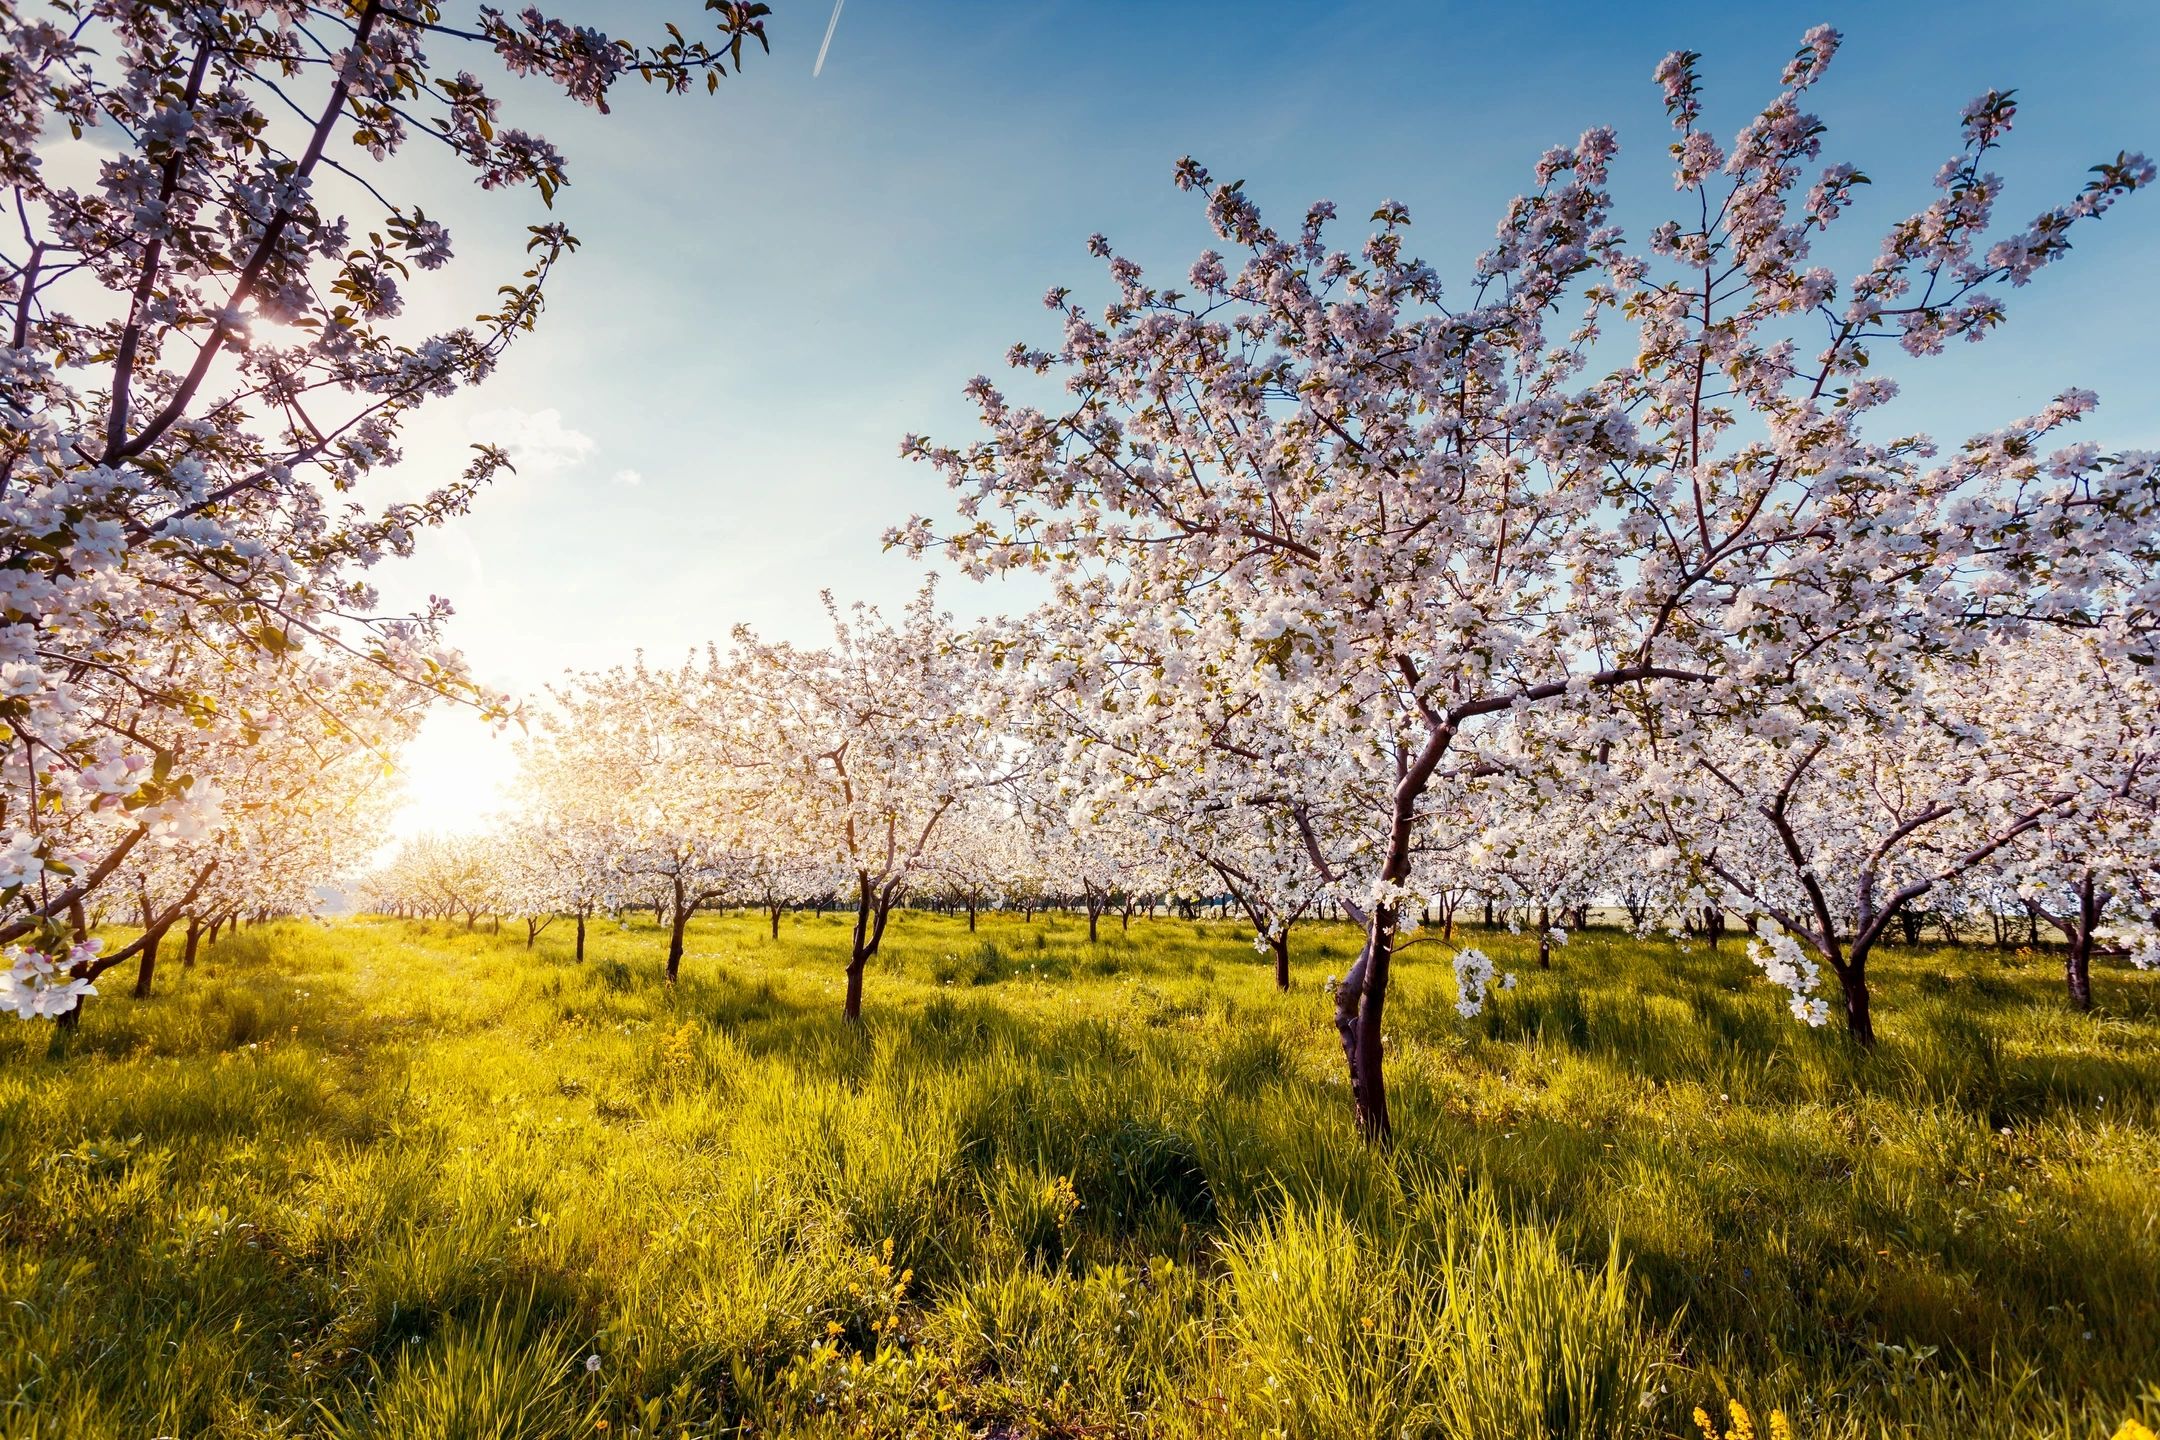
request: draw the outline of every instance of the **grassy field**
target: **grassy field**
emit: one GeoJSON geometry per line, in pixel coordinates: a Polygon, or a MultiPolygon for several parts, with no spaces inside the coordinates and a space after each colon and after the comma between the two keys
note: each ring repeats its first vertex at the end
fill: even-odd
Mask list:
{"type": "Polygon", "coordinates": [[[1505,934],[1483,942],[1524,980],[1475,1021],[1459,1020],[1440,952],[1414,949],[1401,962],[1391,1044],[1398,1145],[1378,1155],[1354,1138],[1320,985],[1355,949],[1346,928],[1305,929],[1288,997],[1234,925],[1144,920],[1088,946],[1083,919],[961,921],[898,916],[858,1031],[838,1019],[844,928],[834,917],[698,920],[679,988],[660,983],[663,934],[599,925],[581,966],[560,923],[528,955],[521,935],[392,922],[282,923],[229,936],[147,1002],[102,998],[73,1037],[30,1023],[0,1029],[0,1432],[11,1436],[696,1437],[744,1435],[1464,1437],[1699,1435],[1693,1411],[1783,1413],[1795,1436],[2100,1436],[2160,1413],[2160,976],[2097,975],[2101,1014],[2067,1013],[2052,954],[1937,950],[1884,957],[1878,1054],[1797,1026],[1735,946],[1688,954],[1590,930],[1540,974],[1505,934]]]}

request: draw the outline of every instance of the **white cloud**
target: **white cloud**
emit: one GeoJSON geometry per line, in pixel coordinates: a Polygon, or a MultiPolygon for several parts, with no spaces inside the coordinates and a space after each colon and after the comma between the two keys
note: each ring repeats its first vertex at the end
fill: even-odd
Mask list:
{"type": "Polygon", "coordinates": [[[510,407],[476,414],[467,425],[472,440],[503,446],[522,475],[547,474],[570,469],[590,457],[597,448],[595,440],[582,432],[564,425],[559,410],[552,407],[530,412],[510,407]]]}
{"type": "Polygon", "coordinates": [[[636,486],[642,483],[642,474],[634,468],[624,468],[616,471],[612,477],[614,483],[626,486],[636,486]]]}

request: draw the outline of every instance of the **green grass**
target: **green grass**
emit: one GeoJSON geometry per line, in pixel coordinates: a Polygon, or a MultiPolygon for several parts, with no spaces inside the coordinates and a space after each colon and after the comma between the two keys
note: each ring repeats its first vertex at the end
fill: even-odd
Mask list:
{"type": "Polygon", "coordinates": [[[1341,926],[1299,932],[1295,992],[1282,997],[1239,926],[1143,919],[1088,946],[1083,918],[959,920],[898,916],[857,1031],[838,1018],[846,930],[838,917],[789,916],[776,945],[758,917],[700,918],[676,990],[661,984],[662,932],[598,925],[582,966],[561,923],[528,955],[518,934],[390,922],[272,925],[228,937],[146,1003],[108,995],[72,1036],[29,1023],[0,1028],[0,1435],[65,1437],[1044,1436],[1522,1437],[1694,1435],[1693,1407],[1784,1410],[1799,1436],[2107,1436],[2129,1415],[2160,1425],[2160,977],[2105,970],[2098,1015],[2069,1014],[2051,955],[1936,950],[1883,957],[1877,1054],[1796,1025],[1732,943],[1718,956],[1585,931],[1541,974],[1513,936],[1481,938],[1524,983],[1466,1023],[1437,950],[1407,952],[1390,1011],[1396,1147],[1376,1154],[1354,1136],[1321,985],[1356,949],[1341,926]]]}

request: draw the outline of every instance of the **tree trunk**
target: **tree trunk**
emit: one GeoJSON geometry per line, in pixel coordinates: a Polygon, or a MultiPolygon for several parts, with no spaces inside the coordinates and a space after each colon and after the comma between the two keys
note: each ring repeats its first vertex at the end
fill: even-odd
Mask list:
{"type": "Polygon", "coordinates": [[[1707,906],[1704,913],[1704,930],[1708,940],[1709,947],[1714,954],[1717,950],[1726,927],[1724,914],[1718,906],[1707,906]]]}
{"type": "Polygon", "coordinates": [[[1350,1077],[1355,1119],[1361,1133],[1371,1143],[1386,1144],[1391,1137],[1384,1078],[1381,1026],[1396,918],[1392,905],[1375,905],[1368,923],[1366,946],[1336,991],[1336,1026],[1343,1043],[1350,1077]]]}
{"type": "Polygon", "coordinates": [[[1540,906],[1539,913],[1538,965],[1540,969],[1547,970],[1551,969],[1551,935],[1548,907],[1540,906]]]}
{"type": "Polygon", "coordinates": [[[2092,1010],[2092,1000],[2089,968],[2093,939],[2091,931],[2082,929],[2067,949],[2065,964],[2066,980],[2070,1003],[2073,1009],[2083,1012],[2092,1010]]]}
{"type": "Polygon", "coordinates": [[[1091,903],[1087,908],[1088,920],[1088,935],[1089,943],[1094,945],[1098,940],[1098,922],[1101,908],[1091,903]]]}
{"type": "Polygon", "coordinates": [[[889,889],[882,892],[874,887],[868,873],[858,873],[857,912],[850,957],[846,971],[846,990],[843,1009],[844,1018],[851,1023],[859,1023],[861,1019],[864,974],[868,960],[878,952],[893,896],[889,889]]]}
{"type": "Polygon", "coordinates": [[[2078,893],[2078,911],[2065,962],[2066,981],[2071,1007],[2082,1012],[2092,1009],[2090,959],[2101,914],[2110,897],[2096,886],[2092,873],[2088,870],[2081,878],[2078,893]]]}
{"type": "Polygon", "coordinates": [[[784,906],[778,905],[769,906],[770,930],[771,939],[777,943],[779,937],[781,913],[784,906]]]}
{"type": "Polygon", "coordinates": [[[1857,946],[1852,956],[1844,963],[1832,962],[1832,969],[1840,984],[1848,1030],[1854,1040],[1864,1048],[1872,1050],[1876,1042],[1870,1010],[1870,999],[1866,976],[1867,952],[1865,946],[1857,946]]]}
{"type": "Polygon", "coordinates": [[[852,956],[846,968],[846,990],[844,1002],[844,1018],[851,1023],[860,1023],[862,1013],[863,979],[868,956],[857,954],[852,956]]]}
{"type": "Polygon", "coordinates": [[[203,928],[199,918],[190,917],[185,935],[182,964],[184,970],[192,969],[196,960],[199,946],[203,936],[203,928]]]}
{"type": "MultiPolygon", "coordinates": [[[[1386,1145],[1392,1134],[1385,1089],[1382,1026],[1393,945],[1398,919],[1393,903],[1377,903],[1368,918],[1366,945],[1338,988],[1335,999],[1335,1024],[1346,1053],[1356,1124],[1369,1143],[1386,1145]]],[[[1409,875],[1413,796],[1405,797],[1398,790],[1388,849],[1379,875],[1384,889],[1398,884],[1409,875]]]]}
{"type": "Polygon", "coordinates": [[[977,931],[977,901],[971,896],[967,902],[967,909],[968,929],[971,934],[977,931]]]}
{"type": "Polygon", "coordinates": [[[684,937],[688,916],[683,883],[678,875],[673,881],[670,940],[666,969],[666,982],[671,985],[676,983],[684,950],[684,937]]]}
{"type": "Polygon", "coordinates": [[[151,995],[153,979],[163,931],[154,929],[147,937],[138,957],[138,971],[133,990],[134,999],[146,999],[151,995]]]}
{"type": "Polygon", "coordinates": [[[586,916],[581,910],[576,916],[576,930],[575,961],[582,963],[585,958],[586,930],[586,916]]]}
{"type": "Polygon", "coordinates": [[[1291,987],[1289,947],[1286,929],[1281,935],[1269,938],[1269,944],[1274,956],[1275,981],[1278,991],[1287,992],[1291,987]]]}
{"type": "Polygon", "coordinates": [[[1483,907],[1483,927],[1489,931],[1495,927],[1495,908],[1493,900],[1489,897],[1484,900],[1483,907]]]}

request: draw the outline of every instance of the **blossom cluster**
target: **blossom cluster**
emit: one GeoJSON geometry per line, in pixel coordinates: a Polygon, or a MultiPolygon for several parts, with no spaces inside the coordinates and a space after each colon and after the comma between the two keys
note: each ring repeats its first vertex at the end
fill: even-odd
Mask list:
{"type": "Polygon", "coordinates": [[[1820,969],[1794,939],[1773,921],[1765,918],[1757,936],[1751,940],[1748,949],[1749,960],[1770,980],[1788,992],[1793,1016],[1811,1026],[1819,1027],[1827,1023],[1829,1012],[1828,1003],[1817,994],[1820,978],[1820,969]]]}
{"type": "Polygon", "coordinates": [[[6,968],[0,970],[0,1013],[10,1014],[19,1020],[60,1017],[73,1010],[84,997],[96,995],[96,986],[77,972],[96,959],[101,946],[95,939],[78,944],[57,956],[20,948],[8,948],[0,957],[6,968]]]}
{"type": "MultiPolygon", "coordinates": [[[[1455,1003],[1456,1013],[1466,1020],[1480,1014],[1495,982],[1495,964],[1483,951],[1476,948],[1464,948],[1455,953],[1452,962],[1458,997],[1455,1003]]],[[[1514,989],[1517,982],[1513,972],[1499,977],[1498,988],[1504,991],[1514,989]]]]}

